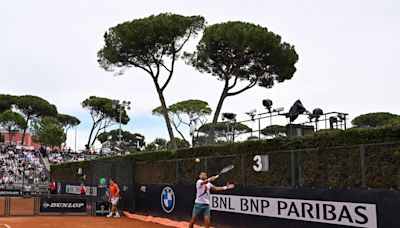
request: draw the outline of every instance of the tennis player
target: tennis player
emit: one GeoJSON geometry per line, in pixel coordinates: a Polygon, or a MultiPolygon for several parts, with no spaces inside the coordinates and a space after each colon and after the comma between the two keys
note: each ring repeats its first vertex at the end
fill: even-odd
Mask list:
{"type": "Polygon", "coordinates": [[[112,205],[112,207],[111,212],[106,216],[108,217],[112,217],[115,212],[115,218],[119,218],[120,216],[119,211],[118,213],[117,203],[118,205],[119,195],[120,191],[118,186],[110,177],[109,183],[110,181],[109,190],[109,195],[110,199],[109,199],[112,205]]]}
{"type": "Polygon", "coordinates": [[[210,228],[210,204],[209,206],[210,200],[210,190],[217,191],[221,191],[235,188],[235,185],[229,183],[225,186],[217,187],[210,183],[218,178],[217,176],[213,176],[207,179],[207,172],[202,171],[199,176],[200,179],[196,182],[196,197],[194,207],[193,206],[192,218],[189,225],[189,228],[193,228],[194,224],[196,223],[199,216],[203,213],[205,226],[206,228],[210,228]]]}

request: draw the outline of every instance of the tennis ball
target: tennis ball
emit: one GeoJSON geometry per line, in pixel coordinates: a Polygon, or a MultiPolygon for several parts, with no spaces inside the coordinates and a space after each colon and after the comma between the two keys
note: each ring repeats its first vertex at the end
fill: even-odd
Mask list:
{"type": "Polygon", "coordinates": [[[196,163],[199,163],[200,161],[199,157],[198,159],[197,157],[195,160],[196,163]]]}

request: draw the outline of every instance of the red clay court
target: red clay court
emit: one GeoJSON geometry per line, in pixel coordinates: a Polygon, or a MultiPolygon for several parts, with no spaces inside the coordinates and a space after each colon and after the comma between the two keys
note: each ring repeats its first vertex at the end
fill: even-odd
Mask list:
{"type": "MultiPolygon", "coordinates": [[[[125,215],[120,218],[108,218],[105,216],[98,216],[78,215],[72,215],[60,216],[49,213],[41,213],[37,216],[35,216],[35,209],[37,214],[38,206],[39,198],[35,197],[29,198],[14,197],[0,197],[0,215],[5,213],[6,198],[9,200],[8,212],[9,216],[0,217],[0,228],[44,228],[48,227],[55,228],[67,228],[71,227],[76,228],[97,228],[132,227],[155,228],[161,228],[172,227],[185,228],[189,225],[187,221],[175,221],[165,218],[133,214],[126,212],[122,213],[125,215]]],[[[198,228],[202,226],[194,226],[198,228]]]]}
{"type": "Polygon", "coordinates": [[[165,228],[169,226],[165,226],[150,222],[146,222],[138,220],[125,217],[117,218],[113,218],[85,216],[49,216],[45,217],[39,216],[37,217],[12,217],[0,218],[0,228],[52,228],[56,227],[63,228],[67,228],[71,227],[76,228],[100,228],[129,227],[152,228],[165,228]]]}

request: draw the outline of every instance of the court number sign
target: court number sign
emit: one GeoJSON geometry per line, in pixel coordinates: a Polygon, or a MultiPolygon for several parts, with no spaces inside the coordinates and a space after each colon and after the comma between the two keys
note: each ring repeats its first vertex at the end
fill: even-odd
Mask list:
{"type": "Polygon", "coordinates": [[[253,159],[253,161],[256,163],[253,166],[254,171],[259,172],[265,171],[264,172],[269,170],[269,159],[268,155],[255,155],[253,159]]]}

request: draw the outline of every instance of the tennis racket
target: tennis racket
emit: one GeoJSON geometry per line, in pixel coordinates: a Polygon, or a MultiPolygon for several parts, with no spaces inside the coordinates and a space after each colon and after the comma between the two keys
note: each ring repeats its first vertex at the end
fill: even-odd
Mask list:
{"type": "Polygon", "coordinates": [[[221,175],[225,173],[226,173],[234,168],[234,165],[230,165],[225,167],[216,175],[216,179],[217,178],[221,175]]]}

